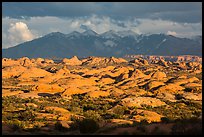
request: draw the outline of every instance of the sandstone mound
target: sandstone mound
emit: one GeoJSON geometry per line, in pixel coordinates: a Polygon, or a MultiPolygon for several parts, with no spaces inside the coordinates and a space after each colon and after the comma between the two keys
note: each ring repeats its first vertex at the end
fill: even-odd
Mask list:
{"type": "Polygon", "coordinates": [[[182,70],[186,70],[188,68],[185,62],[178,62],[176,66],[180,69],[182,70]]]}
{"type": "Polygon", "coordinates": [[[183,98],[190,100],[197,100],[202,101],[202,93],[197,94],[188,92],[184,92],[186,93],[183,93],[182,97],[183,95],[183,98]]]}
{"type": "Polygon", "coordinates": [[[98,77],[102,77],[103,75],[108,74],[116,67],[113,66],[107,66],[107,67],[95,69],[89,69],[91,70],[88,69],[84,71],[85,70],[81,70],[79,71],[84,74],[82,74],[83,77],[88,76],[97,75],[98,77]]]}
{"type": "Polygon", "coordinates": [[[25,80],[31,78],[45,77],[46,76],[51,75],[51,73],[50,73],[45,70],[38,68],[32,67],[30,68],[29,68],[22,73],[19,77],[18,79],[21,80],[25,80]]]}
{"type": "Polygon", "coordinates": [[[45,110],[50,111],[50,110],[58,113],[70,113],[68,110],[63,108],[51,106],[47,106],[46,108],[45,106],[45,110]]]}
{"type": "Polygon", "coordinates": [[[109,63],[114,63],[118,64],[120,63],[129,62],[125,60],[126,59],[120,58],[110,57],[109,59],[109,63]]]}
{"type": "Polygon", "coordinates": [[[34,65],[28,57],[23,57],[21,58],[20,58],[16,61],[19,61],[20,65],[27,67],[33,66],[34,65]]]}
{"type": "Polygon", "coordinates": [[[38,58],[32,61],[35,61],[32,63],[40,64],[44,62],[44,59],[42,58],[38,58]]]}
{"type": "Polygon", "coordinates": [[[131,98],[125,98],[121,100],[121,103],[125,106],[132,107],[136,107],[141,108],[139,107],[147,106],[156,107],[166,105],[166,103],[161,101],[161,100],[155,98],[147,97],[133,97],[131,98]]]}
{"type": "Polygon", "coordinates": [[[149,91],[150,90],[152,89],[166,84],[162,83],[164,82],[156,81],[151,81],[146,85],[149,91]]]}
{"type": "Polygon", "coordinates": [[[55,67],[48,68],[47,71],[51,73],[56,73],[56,72],[58,69],[54,66],[55,67]]]}
{"type": "Polygon", "coordinates": [[[142,58],[137,58],[139,59],[135,59],[128,62],[133,63],[135,63],[137,65],[149,65],[148,61],[142,58]]]}
{"type": "Polygon", "coordinates": [[[43,93],[54,93],[63,92],[64,90],[64,89],[56,84],[48,85],[50,84],[39,84],[35,85],[32,89],[32,91],[42,92],[43,93]]]}
{"type": "Polygon", "coordinates": [[[87,91],[85,90],[83,90],[77,87],[70,87],[68,88],[63,92],[61,96],[63,97],[67,97],[75,94],[80,94],[87,93],[87,91]]]}
{"type": "Polygon", "coordinates": [[[111,94],[107,91],[92,91],[88,93],[87,93],[90,97],[94,98],[105,97],[110,95],[111,94]]]}
{"type": "Polygon", "coordinates": [[[185,91],[190,92],[198,92],[198,91],[202,92],[202,84],[196,83],[188,83],[183,86],[186,88],[185,91]]]}
{"type": "Polygon", "coordinates": [[[51,64],[55,63],[54,62],[54,61],[50,59],[46,59],[45,58],[44,63],[51,64]]]}
{"type": "Polygon", "coordinates": [[[168,66],[167,62],[163,59],[160,59],[157,64],[162,65],[160,66],[168,67],[168,66]]]}
{"type": "Polygon", "coordinates": [[[115,82],[115,80],[110,78],[103,78],[97,83],[102,84],[111,84],[115,82]]]}
{"type": "Polygon", "coordinates": [[[2,58],[2,67],[4,67],[11,66],[20,65],[19,61],[8,58],[2,58]]]}
{"type": "Polygon", "coordinates": [[[124,125],[122,124],[127,125],[127,124],[132,125],[133,123],[133,121],[121,119],[111,119],[111,121],[110,122],[117,125],[124,125]]]}
{"type": "Polygon", "coordinates": [[[184,76],[183,78],[179,77],[177,79],[173,80],[172,79],[172,83],[179,85],[184,84],[195,82],[199,81],[200,80],[196,77],[186,78],[188,77],[185,78],[184,76]]]}
{"type": "Polygon", "coordinates": [[[164,100],[167,100],[171,102],[176,102],[175,95],[168,92],[160,92],[162,93],[158,93],[156,97],[156,98],[164,100]]]}
{"type": "Polygon", "coordinates": [[[109,57],[111,58],[99,57],[89,57],[87,58],[82,60],[83,63],[81,64],[86,65],[97,65],[112,64],[117,64],[127,62],[125,59],[121,58],[109,57]]]}
{"type": "Polygon", "coordinates": [[[146,76],[143,72],[138,69],[135,69],[134,71],[130,73],[130,78],[139,79],[137,78],[142,78],[146,76]]]}
{"type": "Polygon", "coordinates": [[[28,69],[20,65],[14,65],[16,66],[7,67],[3,69],[2,70],[2,78],[7,78],[16,77],[17,75],[17,77],[23,73],[28,69]]]}
{"type": "Polygon", "coordinates": [[[202,84],[196,83],[187,83],[189,84],[185,84],[184,87],[190,88],[197,87],[202,87],[202,84]]]}
{"type": "Polygon", "coordinates": [[[161,118],[165,116],[163,116],[155,112],[150,111],[146,110],[137,109],[137,115],[135,116],[133,116],[133,120],[139,122],[144,121],[142,120],[146,120],[148,123],[157,122],[161,122],[161,118]]]}
{"type": "Polygon", "coordinates": [[[70,70],[65,67],[67,66],[64,66],[64,67],[60,69],[57,71],[56,70],[56,74],[61,75],[65,75],[70,74],[70,70]]]}
{"type": "Polygon", "coordinates": [[[7,89],[2,89],[2,97],[6,96],[10,96],[17,95],[24,93],[24,92],[20,90],[15,91],[5,90],[7,89]]]}
{"type": "Polygon", "coordinates": [[[165,85],[159,88],[158,88],[157,92],[159,93],[168,92],[172,93],[170,92],[175,93],[179,93],[177,92],[182,91],[186,88],[183,88],[183,87],[176,84],[171,83],[166,85],[165,85]]]}
{"type": "Polygon", "coordinates": [[[75,66],[73,65],[81,65],[82,64],[82,60],[81,62],[77,57],[78,56],[74,56],[70,59],[64,58],[62,61],[63,64],[75,66]]]}
{"type": "Polygon", "coordinates": [[[150,76],[155,79],[162,80],[167,77],[165,73],[163,72],[157,71],[155,72],[150,76]]]}
{"type": "Polygon", "coordinates": [[[190,68],[188,69],[193,69],[202,70],[202,64],[198,62],[188,62],[186,65],[190,68]]]}

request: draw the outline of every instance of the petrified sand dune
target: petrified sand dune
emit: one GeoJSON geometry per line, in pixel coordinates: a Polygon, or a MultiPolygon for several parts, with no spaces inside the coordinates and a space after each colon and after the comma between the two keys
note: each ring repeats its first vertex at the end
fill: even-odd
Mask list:
{"type": "MultiPolygon", "coordinates": [[[[199,116],[201,112],[202,96],[202,64],[198,63],[185,62],[181,57],[177,63],[174,60],[168,61],[162,57],[149,59],[140,57],[129,62],[125,59],[112,57],[90,57],[80,60],[75,56],[70,59],[65,58],[57,63],[52,60],[43,58],[31,59],[25,57],[14,60],[5,58],[2,59],[2,87],[3,107],[4,123],[15,112],[22,111],[22,113],[15,113],[14,118],[24,118],[15,116],[25,114],[35,120],[19,121],[26,125],[25,121],[30,124],[25,127],[31,129],[39,126],[40,132],[45,133],[53,131],[61,132],[60,128],[67,129],[66,133],[71,134],[70,132],[75,126],[79,126],[77,121],[82,121],[87,118],[97,119],[101,128],[105,130],[114,126],[118,127],[127,124],[131,125],[140,122],[140,124],[135,124],[139,127],[145,121],[149,123],[156,124],[160,121],[163,125],[161,118],[165,117],[165,120],[180,119],[184,118],[185,120],[199,116]],[[13,104],[13,100],[18,103],[13,104]],[[14,112],[10,112],[13,108],[14,112]],[[9,105],[6,104],[10,101],[9,105]],[[32,116],[34,112],[34,118],[32,116]]],[[[73,131],[74,134],[80,131],[73,131]]],[[[154,132],[154,128],[150,131],[154,132]]]]}
{"type": "Polygon", "coordinates": [[[19,61],[10,59],[11,58],[2,58],[2,67],[10,66],[19,65],[20,65],[19,61]]]}
{"type": "Polygon", "coordinates": [[[166,85],[159,87],[161,88],[157,88],[159,89],[155,91],[159,92],[164,92],[177,93],[180,91],[183,91],[185,88],[176,84],[173,84],[171,83],[166,85]]]}
{"type": "Polygon", "coordinates": [[[34,91],[45,93],[57,93],[65,91],[64,90],[64,89],[56,84],[51,84],[53,85],[47,84],[39,84],[35,85],[32,89],[34,91]]]}
{"type": "Polygon", "coordinates": [[[161,100],[149,97],[136,97],[132,98],[125,98],[121,100],[121,103],[126,106],[131,107],[139,107],[137,108],[144,106],[144,105],[154,107],[163,106],[161,105],[166,105],[166,103],[161,101],[161,100]]]}
{"type": "Polygon", "coordinates": [[[135,116],[133,116],[133,120],[139,122],[143,120],[145,120],[149,123],[156,122],[161,122],[161,118],[165,116],[160,115],[155,112],[145,110],[139,109],[137,109],[137,115],[135,116]]]}
{"type": "Polygon", "coordinates": [[[27,70],[27,68],[20,65],[12,65],[14,66],[6,67],[2,70],[2,78],[6,78],[17,77],[23,73],[27,70]]]}
{"type": "Polygon", "coordinates": [[[118,64],[127,62],[129,61],[124,60],[126,59],[112,57],[108,58],[100,57],[91,57],[93,56],[86,58],[88,59],[83,59],[82,61],[83,63],[81,64],[86,65],[94,65],[109,64],[118,64]]]}
{"type": "Polygon", "coordinates": [[[63,63],[67,65],[81,65],[82,63],[83,62],[79,60],[77,56],[74,56],[70,59],[65,58],[62,60],[62,64],[63,63]]]}
{"type": "Polygon", "coordinates": [[[167,77],[165,73],[164,72],[156,71],[156,72],[152,74],[152,78],[156,79],[161,80],[167,77]]]}
{"type": "Polygon", "coordinates": [[[147,84],[147,88],[150,90],[157,87],[164,85],[166,85],[162,82],[158,81],[152,81],[147,84]]]}
{"type": "Polygon", "coordinates": [[[48,76],[52,74],[50,73],[45,70],[38,68],[32,67],[27,69],[18,77],[19,80],[23,80],[31,78],[35,78],[48,76]]]}

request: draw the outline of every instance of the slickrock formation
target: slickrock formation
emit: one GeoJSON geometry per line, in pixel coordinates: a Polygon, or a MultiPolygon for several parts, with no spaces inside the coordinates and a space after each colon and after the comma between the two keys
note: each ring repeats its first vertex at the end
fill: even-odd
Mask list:
{"type": "Polygon", "coordinates": [[[130,77],[135,79],[142,78],[146,76],[143,72],[137,69],[135,69],[132,73],[131,71],[130,77]]]}
{"type": "Polygon", "coordinates": [[[164,116],[158,114],[155,112],[145,110],[137,109],[137,115],[135,116],[133,116],[134,121],[141,122],[142,120],[146,120],[148,123],[157,122],[161,122],[161,118],[164,116]]]}
{"type": "Polygon", "coordinates": [[[157,87],[165,85],[164,82],[156,81],[151,81],[147,84],[147,88],[150,90],[157,87]]]}
{"type": "Polygon", "coordinates": [[[162,80],[163,79],[167,77],[165,73],[163,72],[157,71],[153,73],[151,77],[154,79],[162,80]]]}
{"type": "Polygon", "coordinates": [[[151,62],[157,60],[164,59],[166,61],[170,61],[177,62],[175,61],[180,62],[184,62],[182,61],[189,62],[193,61],[196,62],[200,62],[201,64],[202,60],[202,57],[190,55],[174,56],[167,56],[151,55],[127,55],[123,58],[131,58],[129,59],[140,58],[147,59],[151,62]]]}
{"type": "Polygon", "coordinates": [[[135,63],[137,65],[148,65],[149,64],[147,60],[141,58],[137,58],[139,59],[131,60],[130,63],[135,63]]]}
{"type": "Polygon", "coordinates": [[[52,74],[50,73],[45,70],[38,68],[32,67],[27,69],[23,72],[22,73],[18,78],[20,80],[25,80],[30,78],[43,77],[50,75],[52,74]]]}
{"type": "Polygon", "coordinates": [[[2,61],[2,67],[10,66],[19,65],[21,64],[16,60],[14,60],[7,58],[3,58],[2,61]]]}
{"type": "Polygon", "coordinates": [[[48,85],[50,84],[39,84],[35,85],[32,89],[32,91],[34,91],[44,93],[57,93],[65,91],[64,90],[64,89],[56,84],[48,85]]]}
{"type": "Polygon", "coordinates": [[[167,62],[163,59],[160,59],[158,62],[159,65],[166,67],[168,67],[168,66],[167,62]]]}
{"type": "Polygon", "coordinates": [[[17,77],[21,74],[27,70],[28,69],[20,65],[14,65],[10,67],[5,67],[2,71],[2,78],[6,78],[17,77]]]}
{"type": "MultiPolygon", "coordinates": [[[[125,127],[119,127],[125,125],[135,125],[130,128],[142,129],[140,124],[146,122],[152,124],[145,124],[144,126],[155,124],[173,125],[176,120],[189,120],[201,117],[202,111],[202,64],[192,60],[200,59],[190,56],[180,57],[146,56],[146,58],[140,56],[128,62],[126,59],[112,57],[108,58],[102,57],[90,57],[80,60],[75,56],[70,59],[65,58],[62,60],[54,62],[53,60],[40,58],[32,59],[25,57],[17,59],[11,59],[3,58],[2,61],[2,116],[3,116],[2,123],[10,125],[9,123],[20,125],[26,125],[21,127],[29,130],[22,130],[23,133],[34,130],[40,134],[48,133],[53,134],[56,132],[62,133],[73,134],[80,133],[81,123],[86,119],[91,119],[98,123],[100,129],[94,132],[99,133],[106,132],[106,130],[115,126],[114,132],[125,127]]],[[[85,123],[85,127],[91,125],[90,123],[85,123]]],[[[169,128],[169,133],[174,128],[169,128]]],[[[155,133],[154,129],[150,130],[155,133]]],[[[14,129],[11,129],[12,134],[14,129]]]]}
{"type": "Polygon", "coordinates": [[[21,65],[25,67],[29,67],[34,65],[28,57],[24,57],[22,58],[21,58],[17,60],[20,64],[21,65]]]}
{"type": "Polygon", "coordinates": [[[111,64],[116,64],[129,62],[122,58],[109,57],[111,58],[97,57],[91,57],[93,56],[89,57],[85,59],[82,60],[83,63],[81,64],[86,65],[94,65],[98,66],[96,65],[111,64]]]}
{"type": "Polygon", "coordinates": [[[149,97],[134,97],[130,98],[125,98],[121,100],[122,104],[129,107],[137,107],[141,108],[143,106],[147,106],[156,107],[166,105],[166,103],[161,101],[158,99],[153,98],[149,97]]]}
{"type": "Polygon", "coordinates": [[[63,63],[67,65],[80,65],[83,63],[76,57],[78,56],[74,56],[70,59],[65,58],[62,60],[62,64],[63,63]]]}

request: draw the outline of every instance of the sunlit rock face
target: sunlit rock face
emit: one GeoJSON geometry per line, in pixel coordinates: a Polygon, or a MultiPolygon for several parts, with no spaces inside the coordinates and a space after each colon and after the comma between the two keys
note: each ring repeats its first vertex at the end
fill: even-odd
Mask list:
{"type": "MultiPolygon", "coordinates": [[[[70,132],[76,125],[79,126],[77,121],[82,121],[88,118],[93,119],[99,123],[100,130],[105,129],[111,127],[117,130],[109,130],[115,132],[121,129],[123,125],[130,125],[126,128],[134,128],[133,124],[140,125],[151,126],[154,124],[160,128],[165,124],[168,126],[168,133],[172,132],[172,126],[176,120],[184,120],[192,118],[201,119],[202,105],[202,63],[189,60],[193,58],[180,57],[176,60],[169,60],[165,57],[159,57],[151,56],[148,58],[139,57],[135,59],[127,59],[112,57],[95,57],[93,56],[81,59],[74,55],[71,59],[65,58],[57,62],[46,58],[31,58],[25,57],[17,59],[2,58],[2,87],[3,109],[4,125],[3,130],[14,130],[4,123],[6,123],[5,117],[10,116],[17,112],[21,116],[25,111],[26,117],[33,118],[32,124],[28,119],[27,124],[24,128],[32,128],[39,126],[39,133],[61,132],[61,128],[70,132]],[[5,98],[9,104],[5,104],[5,98]],[[170,120],[174,121],[167,125],[170,120]],[[47,126],[45,121],[49,121],[47,126]]],[[[171,59],[176,57],[170,56],[171,59]]]]}

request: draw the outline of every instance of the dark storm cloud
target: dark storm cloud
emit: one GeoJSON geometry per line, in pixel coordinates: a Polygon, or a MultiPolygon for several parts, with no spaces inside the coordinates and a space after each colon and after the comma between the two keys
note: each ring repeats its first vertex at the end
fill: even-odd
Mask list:
{"type": "Polygon", "coordinates": [[[143,18],[158,19],[171,20],[177,22],[184,22],[193,23],[202,21],[202,3],[200,2],[142,2],[58,2],[18,2],[11,2],[7,3],[3,2],[2,7],[3,17],[8,16],[14,18],[28,17],[41,16],[46,16],[69,17],[81,17],[90,16],[94,14],[102,16],[108,16],[114,19],[121,20],[132,18],[143,18]]]}

